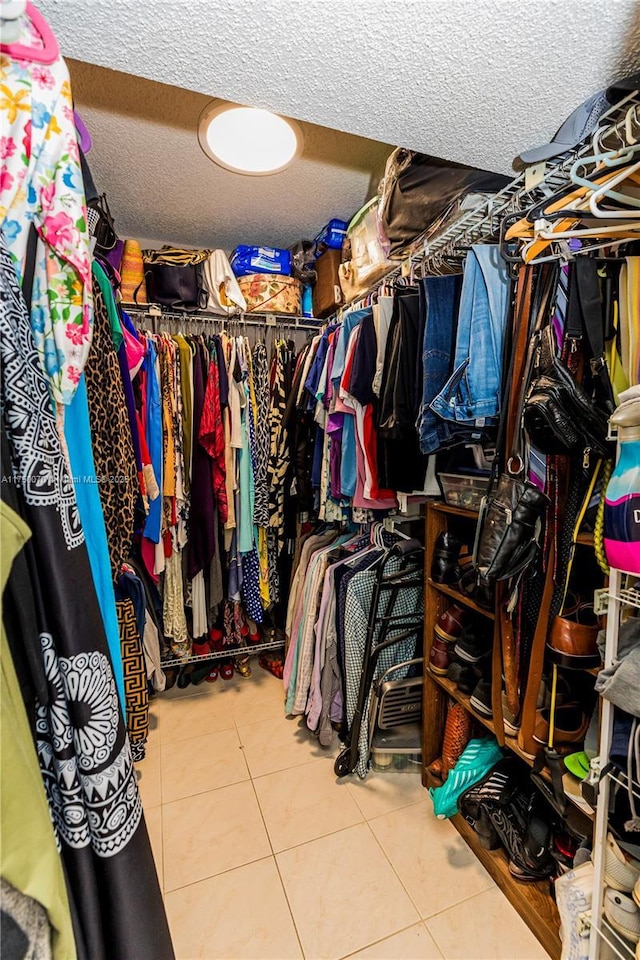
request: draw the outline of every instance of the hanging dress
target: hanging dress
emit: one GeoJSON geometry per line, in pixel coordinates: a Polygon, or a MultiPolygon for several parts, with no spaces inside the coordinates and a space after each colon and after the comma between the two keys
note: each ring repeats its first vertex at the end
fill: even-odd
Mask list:
{"type": "Polygon", "coordinates": [[[2,241],[0,245],[0,345],[3,428],[8,442],[24,518],[33,532],[34,560],[29,587],[33,590],[48,693],[48,702],[37,704],[36,723],[37,750],[52,817],[76,907],[78,952],[92,960],[171,960],[174,956],[122,716],[72,483],[61,447],[47,382],[42,372],[25,304],[9,252],[2,241]]]}

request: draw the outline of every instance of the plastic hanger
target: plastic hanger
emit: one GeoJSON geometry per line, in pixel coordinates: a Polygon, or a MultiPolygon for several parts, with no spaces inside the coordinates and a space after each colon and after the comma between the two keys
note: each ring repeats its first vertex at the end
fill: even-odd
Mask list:
{"type": "Polygon", "coordinates": [[[44,17],[30,2],[26,2],[26,8],[19,12],[20,2],[15,2],[2,8],[2,21],[9,21],[27,17],[42,43],[42,47],[18,42],[0,42],[0,52],[9,54],[13,59],[30,61],[35,63],[52,64],[59,58],[59,48],[56,38],[44,17]],[[17,15],[9,16],[12,7],[18,9],[17,15]]]}
{"type": "Polygon", "coordinates": [[[616,186],[636,173],[640,173],[640,161],[618,173],[612,180],[592,191],[589,198],[589,209],[593,216],[602,219],[611,219],[636,218],[640,217],[640,212],[632,212],[628,210],[617,211],[609,210],[603,211],[598,204],[598,200],[603,196],[619,198],[625,203],[629,204],[640,209],[640,200],[611,190],[611,186],[616,186]]]}

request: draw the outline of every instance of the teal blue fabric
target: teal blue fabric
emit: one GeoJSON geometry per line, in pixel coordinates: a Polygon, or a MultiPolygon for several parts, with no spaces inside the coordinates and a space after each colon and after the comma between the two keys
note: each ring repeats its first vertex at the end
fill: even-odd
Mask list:
{"type": "Polygon", "coordinates": [[[93,455],[85,378],[82,374],[73,401],[65,409],[65,438],[68,450],[80,518],[85,536],[94,584],[100,607],[123,715],[126,716],[126,706],[120,640],[107,538],[93,455]]]}
{"type": "Polygon", "coordinates": [[[505,756],[505,752],[500,748],[495,738],[490,736],[482,739],[475,739],[470,741],[444,783],[441,787],[428,789],[433,802],[435,815],[440,819],[450,818],[458,812],[458,800],[462,793],[482,778],[495,764],[505,756]]]}
{"type": "Polygon", "coordinates": [[[242,447],[238,453],[240,484],[240,510],[238,520],[238,548],[240,553],[250,553],[254,546],[254,532],[253,515],[255,499],[255,483],[251,460],[249,429],[248,418],[252,415],[248,384],[244,382],[242,388],[245,394],[245,405],[242,409],[241,418],[242,447]]]}

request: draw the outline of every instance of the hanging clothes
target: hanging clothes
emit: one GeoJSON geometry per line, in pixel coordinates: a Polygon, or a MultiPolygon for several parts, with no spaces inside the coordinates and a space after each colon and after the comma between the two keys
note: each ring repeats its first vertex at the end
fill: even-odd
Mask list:
{"type": "Polygon", "coordinates": [[[3,243],[0,247],[0,345],[2,365],[2,414],[22,509],[33,534],[35,564],[25,590],[33,589],[39,634],[47,684],[47,702],[38,704],[36,722],[38,756],[53,820],[74,897],[78,922],[75,935],[81,954],[94,960],[174,957],[142,809],[128,740],[119,707],[114,677],[71,480],[51,408],[49,385],[43,375],[24,300],[10,255],[3,243]],[[105,891],[116,891],[118,910],[105,891]],[[77,584],[83,584],[82,603],[78,603],[77,584]]]}
{"type": "MultiPolygon", "coordinates": [[[[30,727],[3,624],[1,629],[0,686],[0,752],[3,788],[0,800],[0,828],[2,835],[0,875],[18,891],[26,892],[47,910],[47,941],[51,943],[53,957],[57,960],[76,960],[76,951],[66,885],[30,727]]],[[[14,560],[32,534],[21,518],[3,501],[0,505],[0,532],[2,544],[0,558],[3,592],[14,560]]]]}
{"type": "MultiPolygon", "coordinates": [[[[91,272],[86,210],[68,69],[60,56],[49,66],[3,56],[0,113],[3,136],[3,175],[0,182],[0,225],[20,282],[25,267],[30,224],[34,224],[39,236],[33,273],[31,320],[34,340],[41,368],[49,380],[53,397],[57,403],[68,404],[72,400],[89,352],[92,326],[91,272]]],[[[41,42],[34,28],[30,40],[35,45],[41,42]]]]}
{"type": "Polygon", "coordinates": [[[96,472],[100,479],[98,487],[106,527],[111,561],[112,579],[116,580],[122,565],[129,558],[133,538],[135,504],[140,491],[135,461],[131,428],[120,366],[112,334],[112,322],[119,322],[108,279],[99,264],[94,261],[92,266],[94,305],[94,335],[86,366],[86,386],[91,426],[91,435],[96,472]]]}

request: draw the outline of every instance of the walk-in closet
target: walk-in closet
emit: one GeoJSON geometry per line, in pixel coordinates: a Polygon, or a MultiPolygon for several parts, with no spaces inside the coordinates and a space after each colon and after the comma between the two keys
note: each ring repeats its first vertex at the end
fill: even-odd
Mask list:
{"type": "Polygon", "coordinates": [[[0,335],[2,643],[0,661],[0,953],[16,960],[640,960],[640,9],[634,0],[544,2],[528,9],[502,0],[270,2],[215,0],[0,0],[0,335]]]}

